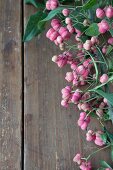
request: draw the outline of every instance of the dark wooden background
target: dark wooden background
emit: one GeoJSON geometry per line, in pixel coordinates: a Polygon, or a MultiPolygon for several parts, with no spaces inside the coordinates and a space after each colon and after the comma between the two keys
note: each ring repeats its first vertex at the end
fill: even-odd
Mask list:
{"type": "MultiPolygon", "coordinates": [[[[22,0],[0,0],[0,76],[0,170],[77,170],[77,167],[72,160],[74,156],[78,151],[83,152],[85,156],[92,151],[96,149],[95,145],[90,144],[85,141],[85,133],[81,132],[77,126],[76,122],[77,122],[79,115],[78,111],[73,106],[66,110],[60,106],[61,96],[60,91],[66,84],[64,78],[65,74],[69,69],[68,67],[64,69],[59,69],[51,60],[52,55],[59,53],[58,49],[48,40],[45,37],[45,33],[39,37],[32,40],[31,42],[23,44],[22,41],[22,33],[28,16],[36,10],[31,6],[24,5],[22,0]]],[[[110,161],[109,155],[104,151],[92,158],[94,169],[97,169],[99,164],[99,160],[104,159],[110,161]]],[[[95,128],[95,122],[93,122],[91,126],[95,128]]]]}

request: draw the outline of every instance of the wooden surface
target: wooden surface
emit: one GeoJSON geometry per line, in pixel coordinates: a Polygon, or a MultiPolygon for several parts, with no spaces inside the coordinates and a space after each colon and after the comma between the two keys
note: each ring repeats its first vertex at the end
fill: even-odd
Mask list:
{"type": "Polygon", "coordinates": [[[21,117],[22,113],[21,106],[21,88],[22,84],[21,77],[21,32],[20,28],[21,28],[20,20],[21,10],[21,6],[20,1],[11,0],[5,1],[7,0],[0,0],[0,170],[17,170],[21,169],[21,117]]]}
{"type": "MultiPolygon", "coordinates": [[[[73,163],[72,159],[77,152],[83,152],[85,157],[89,153],[97,148],[95,145],[87,143],[85,139],[85,133],[80,130],[76,124],[79,116],[78,112],[73,105],[68,110],[60,106],[61,96],[60,90],[67,84],[64,78],[66,71],[70,71],[69,67],[60,70],[51,60],[52,56],[61,52],[48,40],[45,37],[46,30],[42,36],[36,38],[23,46],[21,39],[23,24],[26,24],[26,20],[29,15],[35,12],[34,7],[25,5],[23,10],[21,1],[9,0],[10,1],[2,0],[0,2],[0,51],[1,49],[0,58],[0,170],[76,170],[79,168],[73,163]],[[24,83],[24,90],[22,87],[24,83]]],[[[110,161],[110,156],[104,151],[92,158],[94,169],[97,169],[99,164],[99,160],[104,159],[110,161]]],[[[98,126],[93,120],[92,127],[98,126]]]]}

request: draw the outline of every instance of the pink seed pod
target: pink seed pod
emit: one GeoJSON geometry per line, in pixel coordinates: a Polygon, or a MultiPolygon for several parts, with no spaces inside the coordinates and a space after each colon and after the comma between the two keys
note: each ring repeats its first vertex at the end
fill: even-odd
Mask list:
{"type": "Polygon", "coordinates": [[[88,103],[84,103],[81,105],[81,109],[86,112],[87,111],[91,110],[90,109],[90,107],[88,103]]]}
{"type": "Polygon", "coordinates": [[[71,34],[75,32],[75,31],[74,27],[70,24],[68,24],[67,27],[68,30],[71,34]]]}
{"type": "Polygon", "coordinates": [[[67,108],[69,104],[68,103],[66,100],[62,100],[61,103],[62,106],[67,108]]]}
{"type": "Polygon", "coordinates": [[[108,9],[107,7],[105,11],[106,17],[111,18],[113,17],[113,7],[111,6],[108,7],[108,9]]]}
{"type": "Polygon", "coordinates": [[[61,35],[64,40],[68,40],[69,39],[71,35],[68,30],[66,31],[64,31],[61,35]]]}
{"type": "Polygon", "coordinates": [[[67,64],[67,59],[63,58],[62,59],[58,59],[57,63],[58,67],[62,68],[63,67],[67,64]]]}
{"type": "Polygon", "coordinates": [[[89,74],[89,70],[85,70],[84,74],[81,76],[86,79],[87,78],[89,74]]]}
{"type": "Polygon", "coordinates": [[[71,89],[70,86],[67,86],[61,90],[62,96],[62,98],[66,100],[70,98],[71,94],[69,93],[71,93],[71,89]]]}
{"type": "Polygon", "coordinates": [[[106,54],[107,50],[107,47],[105,45],[102,49],[102,53],[105,54],[106,54]]]}
{"type": "Polygon", "coordinates": [[[90,50],[92,45],[92,44],[91,40],[85,40],[87,41],[83,44],[83,48],[86,50],[90,50]]]}
{"type": "Polygon", "coordinates": [[[59,47],[62,52],[65,48],[65,45],[66,44],[63,43],[59,44],[59,47]]]}
{"type": "Polygon", "coordinates": [[[55,39],[59,36],[58,32],[54,31],[56,32],[54,32],[51,34],[49,39],[52,41],[57,40],[55,39]]]}
{"type": "Polygon", "coordinates": [[[107,82],[109,78],[107,74],[103,74],[100,78],[100,81],[102,84],[107,82]]]}
{"type": "Polygon", "coordinates": [[[77,89],[73,94],[71,100],[74,104],[75,103],[77,102],[78,104],[78,100],[79,102],[81,95],[79,91],[78,93],[77,89]]]}
{"type": "Polygon", "coordinates": [[[49,0],[46,2],[46,8],[47,10],[51,10],[51,4],[49,0]]]}
{"type": "Polygon", "coordinates": [[[77,106],[79,110],[83,110],[81,108],[81,104],[80,102],[77,106]]]}
{"type": "Polygon", "coordinates": [[[81,43],[79,43],[77,47],[78,47],[79,50],[83,48],[83,44],[81,43]]]}
{"type": "Polygon", "coordinates": [[[67,28],[63,27],[60,27],[59,31],[58,31],[61,36],[63,33],[63,32],[67,31],[67,28]]]}
{"type": "Polygon", "coordinates": [[[94,143],[99,146],[101,146],[105,145],[105,142],[103,141],[101,135],[104,133],[101,131],[97,131],[96,133],[96,137],[94,143]]]}
{"type": "Polygon", "coordinates": [[[57,39],[58,44],[64,43],[63,42],[63,38],[60,36],[58,36],[57,39]]]}
{"type": "Polygon", "coordinates": [[[54,30],[58,30],[59,29],[61,25],[59,20],[57,19],[53,19],[51,22],[51,26],[52,26],[54,30]]]}
{"type": "Polygon", "coordinates": [[[79,168],[82,170],[91,170],[92,169],[91,162],[89,160],[88,162],[82,161],[82,162],[79,168]]]}
{"type": "Polygon", "coordinates": [[[58,0],[50,0],[51,8],[51,10],[53,10],[57,8],[59,4],[58,5],[58,0]]]}
{"type": "Polygon", "coordinates": [[[104,97],[103,102],[106,104],[108,104],[108,100],[105,98],[104,97]]]}
{"type": "Polygon", "coordinates": [[[105,13],[103,9],[99,8],[96,10],[96,14],[97,18],[100,18],[101,19],[105,17],[105,13]]]}
{"type": "Polygon", "coordinates": [[[84,101],[90,98],[91,97],[90,92],[86,92],[82,97],[81,100],[85,100],[84,101]]]}
{"type": "Polygon", "coordinates": [[[96,137],[93,131],[92,130],[88,130],[88,132],[86,134],[86,140],[90,142],[95,140],[95,136],[96,137]]]}
{"type": "Polygon", "coordinates": [[[86,116],[86,112],[81,112],[80,114],[80,118],[84,119],[86,116]]]}
{"type": "Polygon", "coordinates": [[[67,17],[65,20],[65,23],[68,24],[72,24],[72,22],[71,18],[67,17]]]}
{"type": "Polygon", "coordinates": [[[99,31],[101,34],[104,34],[107,30],[103,28],[101,23],[98,23],[99,31]]]}
{"type": "Polygon", "coordinates": [[[68,82],[72,82],[74,78],[73,73],[71,72],[67,72],[65,78],[68,82]]]}
{"type": "Polygon", "coordinates": [[[110,28],[110,27],[107,21],[106,20],[102,20],[101,23],[103,25],[101,25],[103,29],[105,29],[107,32],[110,28]]]}
{"type": "Polygon", "coordinates": [[[99,106],[100,109],[103,109],[104,108],[106,104],[103,102],[101,102],[101,104],[99,106]]]}
{"type": "Polygon", "coordinates": [[[81,125],[81,129],[84,130],[86,130],[88,126],[88,124],[89,123],[85,122],[81,125]]]}
{"type": "Polygon", "coordinates": [[[77,70],[78,74],[83,75],[85,72],[86,71],[83,65],[79,65],[81,66],[78,66],[77,70]]]}
{"type": "Polygon", "coordinates": [[[62,13],[64,16],[68,16],[70,12],[68,9],[63,9],[62,13]]]}
{"type": "Polygon", "coordinates": [[[52,57],[52,61],[56,63],[58,59],[58,57],[59,56],[55,55],[52,57]]]}
{"type": "Polygon", "coordinates": [[[77,153],[75,157],[74,156],[73,161],[79,165],[80,165],[82,161],[81,158],[81,154],[79,153],[77,153]]]}
{"type": "Polygon", "coordinates": [[[75,62],[71,64],[71,68],[72,70],[76,70],[77,68],[78,63],[75,62]]]}
{"type": "Polygon", "coordinates": [[[113,45],[113,37],[112,37],[108,39],[108,44],[109,44],[113,45]]]}
{"type": "Polygon", "coordinates": [[[48,38],[50,38],[51,34],[55,32],[56,31],[52,28],[51,28],[47,31],[46,36],[48,38]]]}
{"type": "Polygon", "coordinates": [[[97,37],[93,36],[91,39],[91,42],[93,45],[97,43],[98,41],[97,37]]]}

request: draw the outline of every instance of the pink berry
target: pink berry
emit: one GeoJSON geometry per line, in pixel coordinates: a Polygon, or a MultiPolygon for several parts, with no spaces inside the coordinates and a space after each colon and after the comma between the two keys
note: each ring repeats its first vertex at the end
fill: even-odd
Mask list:
{"type": "Polygon", "coordinates": [[[65,20],[66,25],[67,24],[71,24],[72,22],[71,18],[67,17],[65,20]]]}
{"type": "Polygon", "coordinates": [[[71,35],[68,30],[66,31],[64,31],[61,35],[64,40],[68,40],[69,39],[71,35]]]}
{"type": "Polygon", "coordinates": [[[107,50],[107,47],[105,45],[102,49],[103,54],[106,54],[107,50]]]}
{"type": "Polygon", "coordinates": [[[81,158],[81,154],[79,153],[77,153],[75,157],[74,156],[73,161],[77,163],[79,165],[80,165],[82,161],[81,158]]]}
{"type": "Polygon", "coordinates": [[[68,24],[67,27],[68,30],[71,34],[75,32],[75,31],[74,27],[70,24],[68,24]]]}
{"type": "Polygon", "coordinates": [[[83,65],[79,65],[81,66],[78,66],[77,71],[80,75],[84,74],[86,70],[85,69],[83,65]]]}
{"type": "Polygon", "coordinates": [[[68,9],[63,9],[62,13],[64,16],[68,16],[70,12],[68,9]]]}
{"type": "Polygon", "coordinates": [[[53,10],[57,8],[58,6],[58,0],[51,0],[50,2],[51,6],[51,10],[53,10]]]}
{"type": "Polygon", "coordinates": [[[70,98],[71,89],[70,86],[67,86],[61,90],[62,96],[62,98],[66,100],[70,98]]]}
{"type": "Polygon", "coordinates": [[[62,100],[61,103],[62,106],[67,108],[68,106],[68,102],[64,100],[62,100]]]}
{"type": "Polygon", "coordinates": [[[51,22],[51,26],[52,26],[54,30],[58,30],[60,28],[60,24],[61,25],[59,20],[57,19],[53,19],[51,22]]]}
{"type": "Polygon", "coordinates": [[[105,97],[103,100],[105,104],[108,104],[108,101],[105,97]]]}
{"type": "Polygon", "coordinates": [[[56,55],[52,57],[52,61],[56,63],[58,58],[58,56],[56,55]]]}
{"type": "Polygon", "coordinates": [[[101,23],[98,23],[99,31],[102,35],[103,34],[107,31],[105,28],[103,28],[101,23]]]}
{"type": "Polygon", "coordinates": [[[103,9],[99,8],[96,10],[96,14],[97,18],[103,19],[101,18],[105,17],[105,13],[103,9]]]}
{"type": "Polygon", "coordinates": [[[95,140],[95,135],[93,131],[91,130],[89,130],[86,134],[86,140],[90,142],[91,141],[95,140]]]}
{"type": "Polygon", "coordinates": [[[92,45],[92,44],[91,40],[87,40],[83,45],[84,49],[86,50],[90,50],[92,45]]]}
{"type": "Polygon", "coordinates": [[[52,41],[57,40],[55,39],[59,36],[58,32],[54,31],[56,32],[54,32],[50,35],[49,39],[52,41]]]}
{"type": "Polygon", "coordinates": [[[73,73],[71,72],[67,72],[66,75],[65,79],[69,82],[72,82],[74,78],[73,73]]]}
{"type": "Polygon", "coordinates": [[[49,0],[46,2],[46,8],[47,10],[51,10],[51,4],[49,0]]]}
{"type": "Polygon", "coordinates": [[[57,41],[60,45],[63,41],[63,38],[60,36],[57,37],[57,41]]]}
{"type": "Polygon", "coordinates": [[[82,131],[83,130],[86,130],[88,125],[87,121],[86,123],[85,121],[81,126],[82,131]]]}
{"type": "Polygon", "coordinates": [[[81,109],[84,111],[89,111],[90,109],[90,108],[88,103],[84,103],[81,105],[81,109]]]}
{"type": "Polygon", "coordinates": [[[102,84],[107,82],[109,78],[107,74],[103,74],[100,78],[100,81],[102,84]]]}
{"type": "Polygon", "coordinates": [[[47,31],[46,36],[48,38],[50,38],[51,34],[55,32],[56,31],[52,28],[51,28],[47,31]]]}
{"type": "Polygon", "coordinates": [[[113,45],[113,37],[112,37],[108,39],[108,44],[109,44],[113,45]]]}
{"type": "Polygon", "coordinates": [[[107,21],[106,20],[102,20],[101,23],[103,28],[107,30],[107,32],[110,28],[110,27],[107,21]]]}
{"type": "Polygon", "coordinates": [[[113,7],[111,6],[108,7],[108,9],[107,7],[105,11],[106,17],[111,18],[113,17],[113,7]]]}
{"type": "Polygon", "coordinates": [[[97,37],[93,36],[91,39],[91,42],[93,45],[98,42],[97,37]]]}

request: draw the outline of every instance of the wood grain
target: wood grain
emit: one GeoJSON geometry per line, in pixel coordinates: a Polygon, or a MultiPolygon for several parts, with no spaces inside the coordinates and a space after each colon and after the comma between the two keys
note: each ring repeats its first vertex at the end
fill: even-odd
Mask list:
{"type": "Polygon", "coordinates": [[[20,27],[21,29],[20,18],[21,14],[20,10],[21,6],[21,1],[9,0],[10,1],[5,0],[1,0],[0,3],[0,170],[20,170],[21,168],[21,113],[21,82],[22,84],[21,77],[21,32],[20,27]]]}
{"type": "MultiPolygon", "coordinates": [[[[91,152],[97,149],[97,146],[93,144],[87,143],[85,139],[85,132],[81,132],[81,131],[77,126],[77,121],[79,116],[79,112],[73,106],[68,109],[65,109],[60,106],[61,95],[60,91],[66,84],[64,78],[66,71],[70,71],[69,66],[63,69],[59,69],[51,60],[52,56],[60,53],[58,49],[48,40],[45,37],[45,31],[44,34],[28,43],[25,43],[25,67],[24,65],[25,73],[25,100],[24,104],[25,110],[24,116],[25,122],[24,121],[25,139],[25,151],[24,156],[25,160],[24,167],[25,170],[77,170],[78,168],[73,162],[72,160],[75,154],[80,151],[80,152],[84,153],[84,156],[88,156],[91,152]]],[[[109,153],[105,150],[94,157],[90,159],[92,159],[94,169],[97,169],[99,166],[99,161],[102,159],[110,161],[110,157],[109,153]]],[[[29,15],[35,12],[33,7],[29,6],[25,6],[24,11],[25,19],[25,23],[28,16],[29,15]]],[[[91,127],[95,129],[99,126],[93,119],[91,127]]]]}

